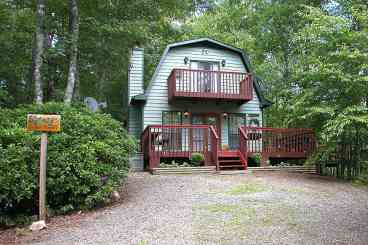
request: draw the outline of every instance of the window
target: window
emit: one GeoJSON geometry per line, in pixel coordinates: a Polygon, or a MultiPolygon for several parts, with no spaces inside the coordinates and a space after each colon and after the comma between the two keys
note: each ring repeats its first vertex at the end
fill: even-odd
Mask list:
{"type": "Polygon", "coordinates": [[[182,124],[182,112],[178,111],[163,111],[162,114],[162,123],[163,125],[174,124],[182,124]]]}
{"type": "Polygon", "coordinates": [[[191,61],[190,65],[190,69],[194,70],[198,70],[205,71],[207,72],[196,72],[193,74],[191,87],[194,88],[194,92],[217,92],[218,90],[220,78],[218,73],[211,71],[219,71],[219,62],[203,61],[191,61]]]}
{"type": "Polygon", "coordinates": [[[200,70],[213,71],[218,71],[219,69],[219,64],[218,62],[204,61],[191,61],[190,65],[191,67],[191,69],[198,70],[196,69],[200,70]]]}
{"type": "Polygon", "coordinates": [[[235,150],[239,148],[239,127],[247,125],[246,124],[246,116],[245,114],[237,113],[230,113],[228,116],[228,137],[229,149],[235,150]]]}
{"type": "Polygon", "coordinates": [[[259,114],[248,114],[247,117],[247,126],[256,127],[260,127],[260,123],[259,114]]]}

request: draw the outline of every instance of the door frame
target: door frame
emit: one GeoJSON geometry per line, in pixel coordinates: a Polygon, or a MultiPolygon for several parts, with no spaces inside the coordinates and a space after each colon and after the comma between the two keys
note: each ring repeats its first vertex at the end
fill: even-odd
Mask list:
{"type": "MultiPolygon", "coordinates": [[[[209,79],[200,78],[200,80],[208,80],[202,84],[207,84],[208,87],[210,91],[204,91],[206,92],[217,92],[221,91],[221,79],[220,75],[221,67],[220,61],[205,60],[193,59],[189,61],[189,69],[192,70],[201,70],[201,69],[198,68],[198,63],[206,63],[211,65],[211,70],[203,70],[201,71],[207,71],[211,72],[212,71],[214,73],[209,73],[209,79]],[[193,62],[197,63],[197,68],[193,69],[193,62]],[[216,66],[217,70],[212,69],[216,66]],[[211,90],[213,89],[214,91],[211,90]]],[[[201,85],[201,82],[197,80],[196,83],[200,83],[201,85]]],[[[190,76],[190,84],[191,82],[192,76],[190,76]]],[[[195,78],[198,79],[198,78],[199,77],[195,78]]],[[[203,91],[199,91],[202,92],[204,92],[203,91]]]]}
{"type": "Polygon", "coordinates": [[[192,112],[190,115],[190,124],[193,125],[193,116],[211,117],[216,117],[217,119],[217,133],[219,137],[219,144],[221,150],[222,141],[221,140],[221,131],[222,127],[221,117],[221,113],[211,112],[207,112],[203,113],[199,112],[192,112]]]}
{"type": "Polygon", "coordinates": [[[238,126],[236,130],[237,134],[231,134],[231,130],[233,130],[230,124],[231,124],[231,117],[237,117],[242,118],[243,122],[244,123],[240,126],[246,126],[247,122],[247,114],[245,113],[229,113],[228,116],[227,120],[228,126],[228,143],[229,149],[232,149],[233,147],[234,146],[230,144],[233,144],[232,140],[234,140],[234,135],[237,139],[238,142],[239,140],[238,126]],[[235,136],[236,135],[238,136],[235,136]]]}

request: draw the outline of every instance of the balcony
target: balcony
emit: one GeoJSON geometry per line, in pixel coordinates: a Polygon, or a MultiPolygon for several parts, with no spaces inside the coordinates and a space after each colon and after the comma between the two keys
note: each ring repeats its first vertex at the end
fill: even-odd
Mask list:
{"type": "Polygon", "coordinates": [[[223,71],[192,70],[187,69],[173,69],[168,79],[168,89],[169,103],[172,103],[178,100],[201,100],[224,101],[244,103],[253,99],[253,86],[251,74],[246,73],[223,71]]]}

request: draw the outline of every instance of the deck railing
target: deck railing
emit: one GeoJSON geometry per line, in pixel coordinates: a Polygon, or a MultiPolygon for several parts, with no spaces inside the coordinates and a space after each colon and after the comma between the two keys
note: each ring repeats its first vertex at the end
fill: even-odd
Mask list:
{"type": "Polygon", "coordinates": [[[253,96],[253,85],[251,73],[245,73],[225,71],[211,71],[201,70],[179,69],[173,69],[168,79],[168,85],[169,103],[179,98],[194,99],[210,99],[214,100],[237,101],[244,102],[252,100],[253,96]]]}
{"type": "Polygon", "coordinates": [[[248,139],[246,134],[243,128],[241,127],[239,127],[239,151],[241,155],[243,162],[247,162],[248,158],[248,152],[247,141],[248,139]]]}
{"type": "Polygon", "coordinates": [[[247,127],[243,126],[242,128],[247,138],[247,142],[245,146],[244,145],[241,147],[246,147],[248,153],[278,154],[290,156],[298,156],[303,155],[307,156],[315,150],[316,145],[316,141],[314,131],[311,129],[285,128],[273,128],[251,127],[247,127]]]}
{"type": "Polygon", "coordinates": [[[219,148],[219,137],[216,131],[213,126],[210,126],[211,136],[210,135],[212,149],[211,154],[212,160],[216,166],[216,170],[219,170],[218,154],[219,148]]]}
{"type": "Polygon", "coordinates": [[[192,153],[197,152],[202,153],[205,158],[206,165],[217,165],[217,156],[219,140],[218,136],[214,128],[208,125],[152,125],[146,127],[141,137],[141,145],[144,156],[150,160],[150,168],[154,167],[158,165],[157,161],[161,158],[181,157],[186,158],[190,158],[192,153]]]}

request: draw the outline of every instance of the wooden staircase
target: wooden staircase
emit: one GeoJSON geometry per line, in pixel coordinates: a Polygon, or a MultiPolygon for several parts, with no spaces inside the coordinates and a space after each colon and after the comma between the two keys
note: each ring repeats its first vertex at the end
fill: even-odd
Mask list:
{"type": "Polygon", "coordinates": [[[247,162],[245,158],[241,155],[240,151],[236,150],[231,151],[230,150],[226,151],[219,151],[218,153],[218,157],[219,169],[217,170],[243,170],[247,169],[247,162]]]}

